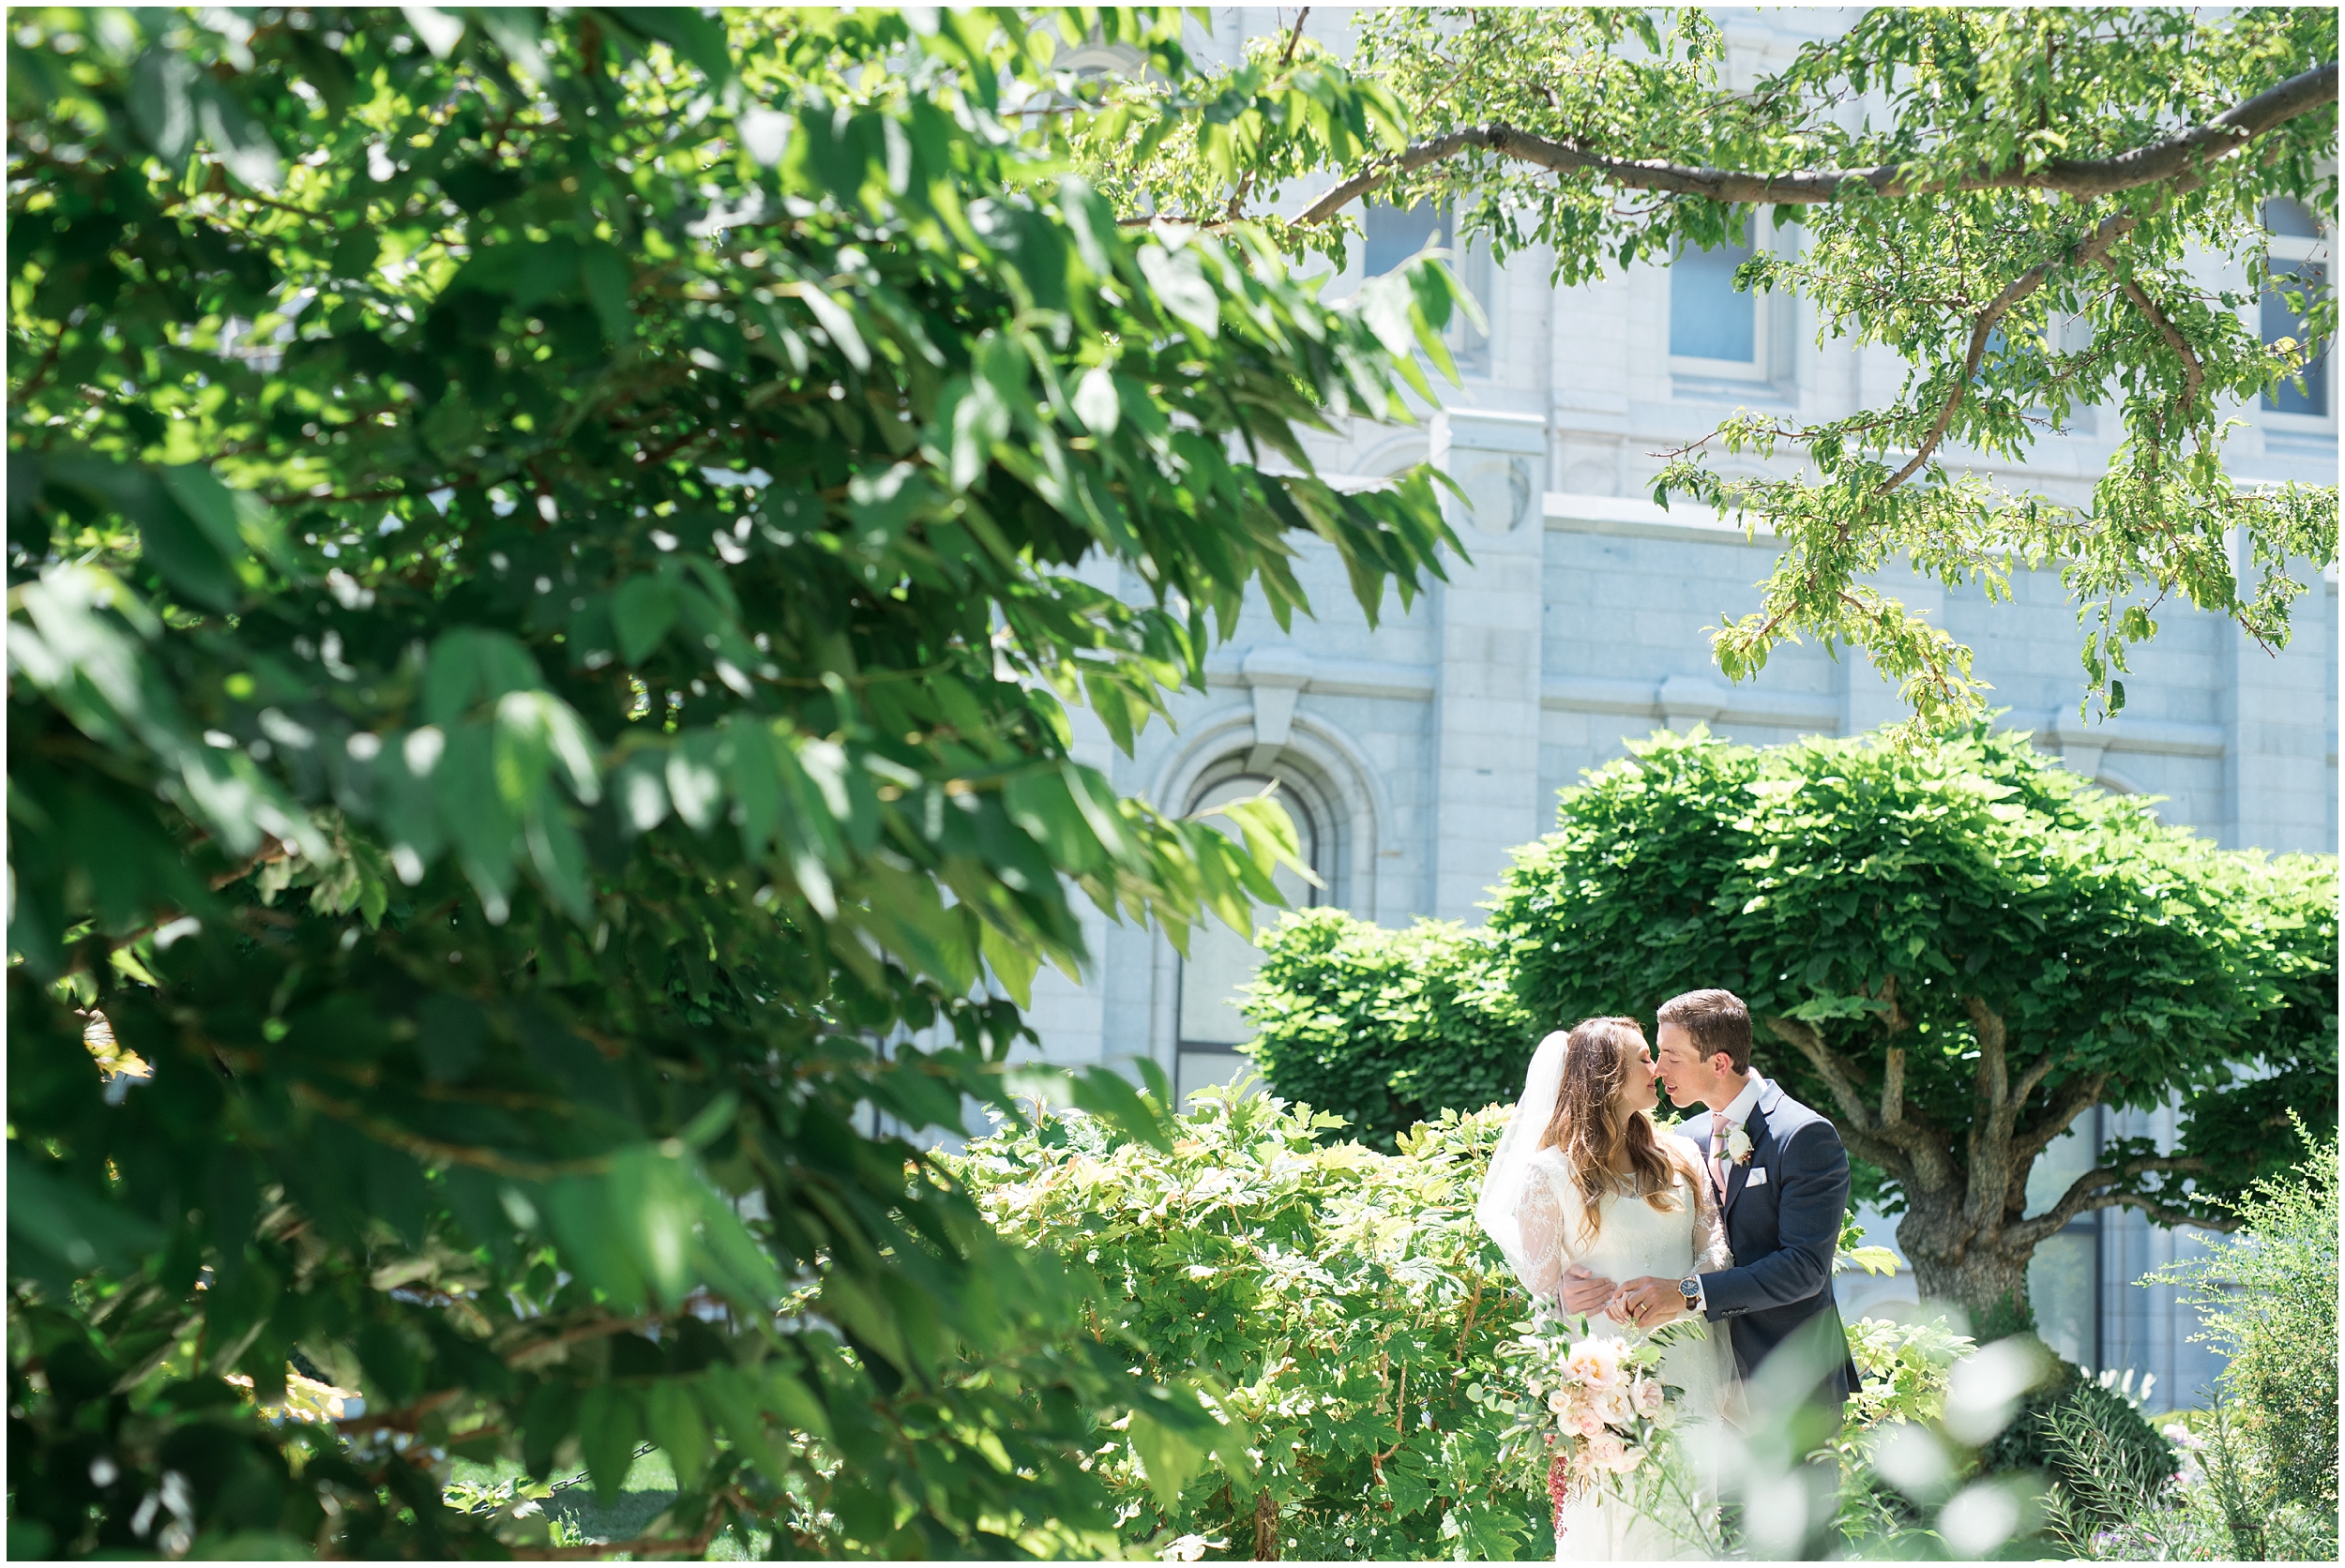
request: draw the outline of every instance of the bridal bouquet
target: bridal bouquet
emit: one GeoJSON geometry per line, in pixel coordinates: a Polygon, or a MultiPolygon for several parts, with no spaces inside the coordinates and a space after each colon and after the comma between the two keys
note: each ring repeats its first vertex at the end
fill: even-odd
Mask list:
{"type": "Polygon", "coordinates": [[[1541,1477],[1558,1514],[1570,1501],[1600,1491],[1625,1491],[1625,1480],[1655,1456],[1672,1425],[1678,1388],[1662,1383],[1657,1372],[1663,1349],[1689,1325],[1669,1324],[1646,1338],[1630,1339],[1581,1317],[1532,1321],[1498,1350],[1502,1358],[1520,1364],[1520,1380],[1515,1390],[1494,1390],[1479,1383],[1469,1389],[1469,1397],[1509,1422],[1501,1435],[1502,1457],[1541,1477]]]}

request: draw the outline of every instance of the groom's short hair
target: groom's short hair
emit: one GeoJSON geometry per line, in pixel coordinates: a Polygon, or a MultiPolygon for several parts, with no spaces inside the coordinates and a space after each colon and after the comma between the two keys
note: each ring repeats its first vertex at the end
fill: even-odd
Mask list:
{"type": "Polygon", "coordinates": [[[1723,1051],[1737,1073],[1748,1072],[1752,1047],[1752,1029],[1747,1004],[1730,991],[1713,988],[1687,992],[1666,1002],[1657,1012],[1657,1024],[1681,1026],[1690,1035],[1704,1060],[1723,1051]]]}

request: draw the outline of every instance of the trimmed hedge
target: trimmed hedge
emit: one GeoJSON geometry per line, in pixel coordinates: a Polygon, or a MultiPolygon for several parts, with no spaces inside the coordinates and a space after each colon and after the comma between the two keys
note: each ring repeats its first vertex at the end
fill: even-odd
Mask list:
{"type": "Polygon", "coordinates": [[[1241,1007],[1262,1033],[1248,1049],[1279,1096],[1344,1117],[1349,1134],[1388,1153],[1401,1132],[1447,1109],[1470,1110],[1514,1100],[1542,1029],[1535,1025],[1509,988],[1507,972],[1490,939],[1454,923],[1423,921],[1397,932],[1358,920],[1339,911],[1321,909],[1289,913],[1260,939],[1266,957],[1241,1007]]]}

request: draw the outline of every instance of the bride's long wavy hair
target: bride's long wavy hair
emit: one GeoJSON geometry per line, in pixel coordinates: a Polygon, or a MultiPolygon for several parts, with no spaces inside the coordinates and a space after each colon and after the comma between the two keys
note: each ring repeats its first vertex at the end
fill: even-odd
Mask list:
{"type": "Polygon", "coordinates": [[[1608,1192],[1626,1190],[1642,1194],[1655,1210],[1668,1214],[1682,1207],[1672,1191],[1676,1175],[1691,1175],[1657,1138],[1650,1116],[1642,1110],[1616,1122],[1611,1107],[1625,1088],[1629,1061],[1643,1039],[1641,1024],[1631,1018],[1606,1017],[1584,1020],[1570,1032],[1557,1103],[1540,1145],[1559,1149],[1583,1202],[1583,1234],[1592,1237],[1599,1226],[1601,1200],[1608,1192]],[[1626,1175],[1613,1168],[1625,1152],[1626,1175]]]}

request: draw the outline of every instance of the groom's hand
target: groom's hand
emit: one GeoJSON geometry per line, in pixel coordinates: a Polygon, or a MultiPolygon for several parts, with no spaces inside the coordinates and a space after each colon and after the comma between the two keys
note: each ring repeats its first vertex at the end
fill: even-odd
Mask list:
{"type": "Polygon", "coordinates": [[[1626,1282],[1622,1288],[1622,1308],[1629,1319],[1641,1327],[1651,1328],[1685,1316],[1684,1297],[1675,1280],[1648,1275],[1626,1282]]]}
{"type": "Polygon", "coordinates": [[[1561,1298],[1566,1310],[1577,1315],[1591,1315],[1603,1308],[1612,1298],[1617,1288],[1612,1280],[1593,1274],[1584,1264],[1574,1263],[1565,1273],[1561,1298]]]}

